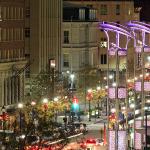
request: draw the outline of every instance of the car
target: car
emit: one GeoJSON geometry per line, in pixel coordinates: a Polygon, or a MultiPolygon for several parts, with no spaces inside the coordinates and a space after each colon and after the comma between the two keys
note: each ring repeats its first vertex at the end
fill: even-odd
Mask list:
{"type": "Polygon", "coordinates": [[[74,123],[75,127],[79,129],[81,133],[82,132],[84,133],[87,132],[88,132],[87,127],[88,126],[84,123],[80,123],[82,122],[78,123],[74,123]]]}
{"type": "Polygon", "coordinates": [[[104,139],[100,138],[102,139],[99,138],[97,139],[96,140],[96,145],[100,145],[103,146],[104,144],[104,139]]]}

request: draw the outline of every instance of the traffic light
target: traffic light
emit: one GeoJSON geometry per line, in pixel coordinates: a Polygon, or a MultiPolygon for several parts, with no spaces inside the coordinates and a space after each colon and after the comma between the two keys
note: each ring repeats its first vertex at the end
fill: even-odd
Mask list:
{"type": "Polygon", "coordinates": [[[78,100],[76,96],[74,96],[72,100],[72,107],[73,111],[77,111],[79,108],[78,100]]]}

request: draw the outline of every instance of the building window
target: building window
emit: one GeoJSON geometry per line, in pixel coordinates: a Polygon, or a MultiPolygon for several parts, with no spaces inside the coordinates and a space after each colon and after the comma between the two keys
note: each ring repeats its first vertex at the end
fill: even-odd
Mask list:
{"type": "Polygon", "coordinates": [[[63,66],[65,67],[69,67],[69,54],[65,53],[64,55],[63,53],[63,66]]]}
{"type": "Polygon", "coordinates": [[[25,37],[30,37],[30,28],[25,28],[25,37]]]}
{"type": "Polygon", "coordinates": [[[26,7],[26,12],[25,13],[27,14],[25,14],[27,18],[30,17],[30,7],[26,7]]]}
{"type": "Polygon", "coordinates": [[[116,15],[120,15],[120,5],[118,3],[116,6],[116,15]]]}
{"type": "Polygon", "coordinates": [[[91,20],[95,20],[96,18],[96,10],[92,9],[90,9],[89,14],[89,19],[91,20]]]}
{"type": "Polygon", "coordinates": [[[107,64],[107,55],[105,54],[101,54],[101,64],[107,64]]]}
{"type": "Polygon", "coordinates": [[[100,47],[103,48],[107,48],[107,39],[105,38],[101,38],[100,47]]]}
{"type": "Polygon", "coordinates": [[[64,31],[64,42],[65,44],[69,43],[69,31],[64,31]]]}
{"type": "Polygon", "coordinates": [[[79,9],[79,19],[81,20],[85,20],[85,9],[79,9]]]}
{"type": "Polygon", "coordinates": [[[103,15],[107,15],[107,5],[106,4],[102,4],[100,8],[100,14],[103,15]]]}

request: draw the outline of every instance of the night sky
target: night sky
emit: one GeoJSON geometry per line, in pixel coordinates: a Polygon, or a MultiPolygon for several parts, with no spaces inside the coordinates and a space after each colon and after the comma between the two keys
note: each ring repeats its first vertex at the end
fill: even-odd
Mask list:
{"type": "Polygon", "coordinates": [[[142,7],[140,16],[140,20],[143,21],[150,22],[150,0],[133,0],[135,1],[135,5],[138,6],[142,7]]]}

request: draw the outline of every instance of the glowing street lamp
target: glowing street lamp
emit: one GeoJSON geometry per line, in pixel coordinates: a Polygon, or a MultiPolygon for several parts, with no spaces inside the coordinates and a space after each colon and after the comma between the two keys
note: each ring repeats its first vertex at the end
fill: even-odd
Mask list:
{"type": "Polygon", "coordinates": [[[33,100],[31,103],[32,106],[35,106],[36,104],[35,100],[34,102],[33,100]]]}
{"type": "Polygon", "coordinates": [[[43,99],[43,104],[47,104],[48,103],[48,99],[46,98],[43,99]]]}
{"type": "Polygon", "coordinates": [[[109,75],[109,79],[113,79],[113,75],[109,75]]]}

